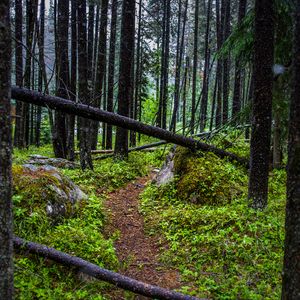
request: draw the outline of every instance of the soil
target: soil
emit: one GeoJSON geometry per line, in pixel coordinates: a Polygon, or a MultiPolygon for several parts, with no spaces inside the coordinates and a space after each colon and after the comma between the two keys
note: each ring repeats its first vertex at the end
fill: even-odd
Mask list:
{"type": "MultiPolygon", "coordinates": [[[[117,254],[122,266],[120,273],[143,282],[169,289],[178,289],[181,285],[179,272],[164,265],[159,259],[161,253],[165,250],[165,246],[161,244],[158,236],[151,236],[146,233],[144,227],[144,220],[138,209],[139,205],[139,196],[144,189],[146,185],[151,179],[152,175],[140,178],[130,183],[125,187],[110,193],[105,205],[107,211],[110,219],[110,223],[106,231],[112,233],[119,231],[119,237],[115,244],[117,254]]],[[[116,295],[112,295],[112,299],[127,299],[118,292],[116,295]]],[[[150,298],[135,295],[134,299],[148,299],[150,298]]]]}

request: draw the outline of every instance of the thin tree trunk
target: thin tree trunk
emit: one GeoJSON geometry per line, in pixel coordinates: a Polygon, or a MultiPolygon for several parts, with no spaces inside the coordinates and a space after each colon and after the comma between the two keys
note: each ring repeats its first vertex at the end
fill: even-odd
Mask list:
{"type": "MultiPolygon", "coordinates": [[[[86,0],[81,1],[77,2],[78,6],[77,8],[78,16],[78,92],[79,100],[83,103],[89,104],[89,99],[88,82],[87,78],[88,74],[88,68],[87,45],[87,30],[86,7],[86,0]]],[[[90,120],[82,118],[80,120],[80,163],[83,170],[87,168],[93,169],[91,154],[90,131],[90,120]]]]}
{"type": "Polygon", "coordinates": [[[189,64],[190,64],[188,55],[186,58],[186,62],[184,78],[183,93],[183,103],[182,120],[182,126],[183,130],[182,134],[185,135],[186,127],[186,115],[187,91],[188,76],[188,72],[190,67],[189,64]]]}
{"type": "MultiPolygon", "coordinates": [[[[101,107],[101,100],[103,96],[103,86],[105,73],[106,63],[107,39],[107,31],[108,9],[108,0],[102,0],[101,12],[100,27],[99,37],[98,58],[96,75],[95,98],[94,107],[101,107]]],[[[98,122],[92,122],[92,148],[94,151],[97,147],[98,133],[98,122]]]]}
{"type": "MultiPolygon", "coordinates": [[[[115,51],[116,37],[117,15],[118,1],[116,0],[112,0],[111,14],[110,39],[109,59],[108,68],[108,90],[107,105],[107,109],[109,112],[113,112],[114,87],[115,62],[115,51]]],[[[109,123],[107,126],[106,149],[112,149],[112,127],[109,123]]]]}
{"type": "MultiPolygon", "coordinates": [[[[136,62],[135,83],[134,103],[133,108],[133,118],[136,120],[138,116],[138,107],[141,95],[140,94],[141,83],[140,79],[141,67],[141,31],[142,27],[141,23],[142,15],[142,0],[139,0],[139,5],[138,26],[136,53],[136,62]]],[[[134,131],[130,131],[130,142],[131,146],[136,146],[136,135],[134,131]]]]}
{"type": "MultiPolygon", "coordinates": [[[[223,124],[227,123],[229,115],[228,114],[228,101],[229,95],[230,67],[230,58],[228,54],[228,57],[224,58],[223,63],[223,109],[222,120],[223,124]]],[[[230,19],[231,13],[230,15],[231,2],[230,0],[226,0],[224,6],[225,4],[224,21],[223,26],[224,30],[223,37],[223,44],[229,36],[230,34],[230,19]]]]}
{"type": "Polygon", "coordinates": [[[211,0],[208,0],[207,13],[206,27],[205,42],[205,63],[204,67],[203,88],[203,93],[200,111],[200,132],[204,131],[204,130],[206,126],[207,113],[208,99],[208,91],[209,79],[210,57],[209,41],[210,39],[210,29],[211,7],[211,0]]]}
{"type": "MultiPolygon", "coordinates": [[[[37,37],[38,43],[39,53],[38,84],[38,89],[41,93],[43,90],[43,85],[45,74],[44,75],[45,70],[44,51],[45,28],[45,0],[41,0],[40,9],[40,18],[38,26],[37,24],[38,34],[38,39],[37,37]]],[[[42,115],[42,111],[41,107],[37,107],[37,112],[36,131],[35,135],[36,137],[36,146],[38,147],[40,146],[41,128],[42,115]]],[[[45,82],[46,86],[47,82],[45,82]]]]}
{"type": "Polygon", "coordinates": [[[180,82],[181,72],[182,60],[184,51],[185,31],[186,23],[187,19],[188,1],[189,0],[186,0],[183,21],[182,34],[180,30],[181,26],[180,27],[181,21],[181,0],[180,3],[180,12],[178,16],[178,35],[177,44],[178,42],[177,49],[176,69],[175,82],[174,104],[174,108],[172,117],[170,130],[175,132],[176,130],[176,124],[179,106],[180,100],[180,82]],[[181,40],[180,37],[180,32],[181,34],[181,40]]]}
{"type": "Polygon", "coordinates": [[[197,82],[197,77],[198,57],[198,45],[199,25],[199,0],[195,0],[195,7],[194,16],[195,20],[194,31],[194,42],[193,63],[193,69],[192,90],[192,102],[191,115],[190,128],[191,134],[193,134],[195,130],[195,117],[196,111],[195,113],[196,107],[196,102],[197,82]]]}
{"type": "MultiPolygon", "coordinates": [[[[70,99],[75,102],[77,98],[77,0],[73,0],[71,3],[71,21],[72,19],[71,26],[71,64],[70,85],[70,99]]],[[[68,159],[72,162],[75,158],[75,115],[68,115],[68,128],[67,145],[68,159]]]]}
{"type": "Polygon", "coordinates": [[[161,52],[161,56],[160,77],[160,82],[159,99],[159,103],[157,117],[156,123],[158,127],[162,127],[162,123],[163,105],[163,101],[165,89],[164,86],[165,82],[164,78],[165,74],[165,50],[166,42],[165,44],[166,38],[166,29],[167,9],[167,1],[169,0],[164,0],[163,3],[163,9],[162,30],[162,43],[161,47],[162,47],[161,52]]]}
{"type": "Polygon", "coordinates": [[[164,82],[163,87],[164,89],[162,101],[162,128],[165,129],[167,128],[167,112],[169,93],[168,91],[169,87],[169,67],[170,45],[170,30],[171,4],[171,0],[167,0],[166,7],[166,20],[165,27],[166,25],[165,32],[165,42],[164,63],[164,76],[163,78],[164,82]]]}
{"type": "MultiPolygon", "coordinates": [[[[15,0],[15,38],[16,42],[15,47],[15,67],[16,81],[16,85],[23,88],[23,46],[22,42],[23,36],[22,28],[23,20],[23,7],[22,0],[15,0]]],[[[24,103],[17,101],[16,104],[16,115],[17,115],[15,127],[14,138],[14,146],[20,148],[24,147],[24,143],[22,140],[23,131],[21,130],[24,128],[23,121],[24,123],[23,115],[24,103]]]]}
{"type": "MultiPolygon", "coordinates": [[[[236,58],[235,67],[235,73],[234,90],[233,99],[232,114],[234,118],[239,112],[240,112],[242,104],[241,97],[241,74],[242,70],[240,66],[240,58],[238,57],[236,58]]],[[[244,17],[245,17],[247,4],[247,0],[239,0],[239,4],[238,25],[240,25],[244,17]]]]}

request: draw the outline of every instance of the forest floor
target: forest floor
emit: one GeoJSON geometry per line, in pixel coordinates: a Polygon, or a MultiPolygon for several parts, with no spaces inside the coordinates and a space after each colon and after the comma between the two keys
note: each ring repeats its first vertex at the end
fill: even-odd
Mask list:
{"type": "MultiPolygon", "coordinates": [[[[105,231],[110,235],[117,231],[119,236],[115,243],[116,252],[122,267],[120,271],[122,274],[143,282],[169,289],[178,289],[181,285],[179,272],[175,269],[171,269],[165,266],[161,263],[159,258],[161,254],[168,247],[162,243],[160,237],[151,235],[145,232],[143,216],[139,213],[139,197],[149,181],[153,178],[154,174],[152,172],[150,175],[143,177],[137,179],[126,186],[110,193],[107,200],[104,204],[109,216],[109,223],[105,231]]],[[[112,295],[113,299],[120,299],[120,294],[116,291],[116,296],[112,295]]],[[[148,299],[147,297],[137,296],[133,299],[148,299]]]]}

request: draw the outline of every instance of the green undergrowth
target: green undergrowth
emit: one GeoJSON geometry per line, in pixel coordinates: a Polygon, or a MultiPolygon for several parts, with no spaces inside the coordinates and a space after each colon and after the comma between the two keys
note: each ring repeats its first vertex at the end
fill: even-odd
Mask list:
{"type": "Polygon", "coordinates": [[[148,174],[150,167],[160,167],[163,159],[165,158],[165,149],[161,148],[153,152],[132,152],[127,160],[115,160],[114,158],[110,158],[94,162],[94,171],[87,170],[83,171],[79,170],[63,170],[64,174],[73,180],[73,182],[77,184],[86,192],[110,191],[120,187],[126,183],[138,177],[148,174]]]}
{"type": "MultiPolygon", "coordinates": [[[[14,234],[27,240],[47,245],[56,249],[82,258],[107,269],[116,271],[120,268],[113,244],[118,235],[114,234],[109,238],[103,234],[107,219],[102,205],[106,197],[106,191],[110,191],[119,187],[139,176],[145,175],[149,170],[149,166],[159,166],[163,157],[163,150],[159,150],[152,153],[132,153],[127,161],[116,161],[109,159],[96,162],[94,171],[83,172],[78,169],[71,170],[59,169],[62,173],[72,179],[74,183],[79,185],[82,190],[87,193],[89,198],[80,205],[73,214],[61,219],[55,223],[47,216],[45,208],[47,201],[47,196],[43,197],[38,196],[43,189],[43,182],[56,179],[47,177],[42,180],[29,182],[15,181],[13,200],[14,222],[14,234]]],[[[111,286],[103,282],[84,276],[79,272],[33,255],[15,254],[15,281],[16,299],[104,299],[110,299],[111,286]]],[[[38,151],[15,151],[14,172],[18,173],[21,168],[19,164],[25,162],[30,154],[41,154],[51,156],[48,148],[38,151]]]]}
{"type": "Polygon", "coordinates": [[[50,145],[45,145],[41,147],[30,146],[28,149],[20,149],[14,148],[13,151],[13,160],[14,164],[22,164],[27,160],[29,159],[29,155],[34,155],[36,154],[51,158],[55,157],[54,156],[52,145],[48,144],[50,145]]]}
{"type": "Polygon", "coordinates": [[[149,234],[157,234],[163,237],[162,242],[167,242],[169,248],[162,256],[163,261],[179,269],[185,284],[180,291],[193,295],[214,299],[280,299],[281,279],[284,239],[285,184],[286,176],[285,171],[275,171],[270,175],[269,192],[269,204],[267,209],[263,211],[256,211],[248,207],[247,196],[247,184],[248,178],[246,170],[218,158],[212,154],[202,154],[192,158],[184,149],[185,154],[175,167],[179,168],[178,174],[172,182],[160,187],[153,185],[148,186],[142,195],[140,209],[145,217],[146,225],[149,234]]]}

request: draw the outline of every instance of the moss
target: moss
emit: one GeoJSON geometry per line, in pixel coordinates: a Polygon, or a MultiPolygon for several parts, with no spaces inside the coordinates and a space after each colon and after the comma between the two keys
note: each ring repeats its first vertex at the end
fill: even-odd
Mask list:
{"type": "MultiPolygon", "coordinates": [[[[71,189],[72,191],[71,183],[65,176],[61,175],[55,171],[39,169],[39,171],[32,171],[22,166],[14,165],[12,169],[13,179],[13,194],[19,196],[18,209],[24,209],[29,216],[38,212],[38,215],[46,216],[46,207],[49,203],[58,207],[62,205],[64,206],[64,217],[69,217],[77,212],[79,208],[86,204],[83,202],[74,204],[66,200],[70,195],[71,189]]],[[[58,215],[53,221],[57,221],[62,217],[58,215]]]]}
{"type": "Polygon", "coordinates": [[[174,159],[174,168],[175,174],[179,174],[178,175],[185,173],[187,165],[188,162],[195,157],[195,153],[194,153],[189,149],[184,147],[178,146],[176,148],[174,159]]]}
{"type": "Polygon", "coordinates": [[[175,154],[174,165],[175,173],[178,177],[177,182],[177,191],[178,197],[185,201],[189,201],[200,204],[217,205],[223,205],[231,202],[235,198],[239,196],[245,192],[246,185],[244,180],[246,175],[245,171],[229,162],[221,159],[212,153],[193,153],[189,150],[178,147],[175,154]]]}

